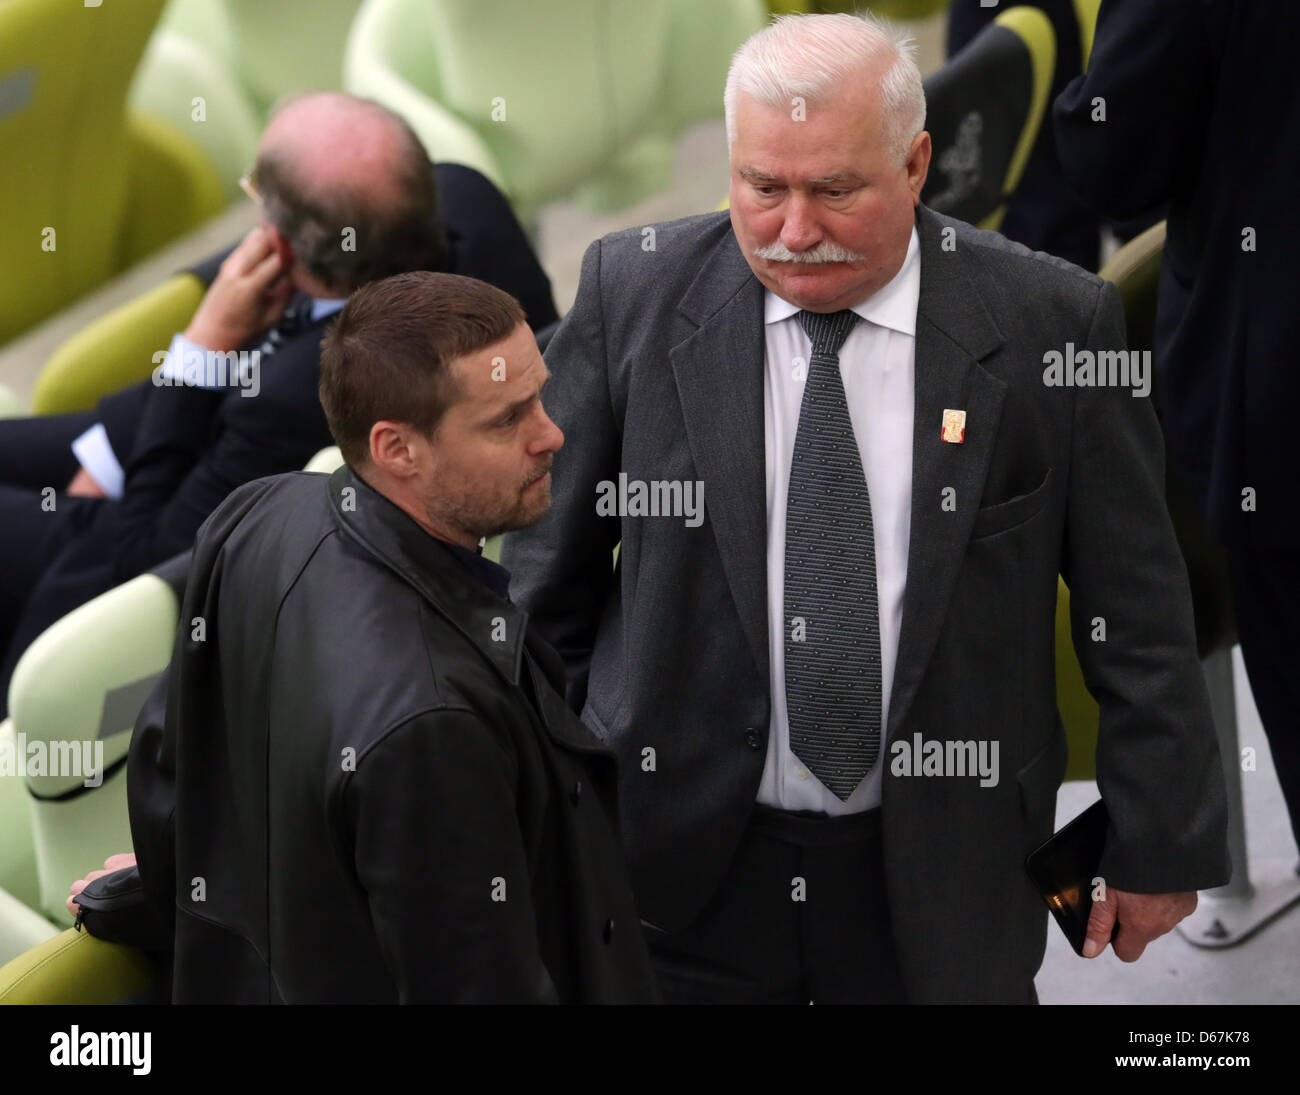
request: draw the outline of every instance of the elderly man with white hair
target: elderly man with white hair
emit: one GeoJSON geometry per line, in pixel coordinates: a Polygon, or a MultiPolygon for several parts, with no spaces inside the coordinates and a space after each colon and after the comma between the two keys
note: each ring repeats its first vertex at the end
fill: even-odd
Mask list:
{"type": "Polygon", "coordinates": [[[1194,907],[1196,890],[1228,880],[1223,779],[1195,645],[1186,576],[1163,500],[1160,427],[1141,391],[1093,383],[1097,354],[1126,348],[1116,291],[1085,271],[929,211],[919,201],[931,154],[922,86],[909,42],[869,16],[782,17],[740,47],[724,92],[731,167],[730,210],[613,234],[588,249],[576,304],[548,349],[548,409],[569,440],[554,462],[552,512],[504,547],[516,599],[565,657],[569,702],[620,757],[623,836],[662,991],[667,1001],[1033,1002],[1048,914],[1024,870],[1025,855],[1050,836],[1068,749],[1055,706],[1054,623],[1058,574],[1071,586],[1075,646],[1101,714],[1097,777],[1111,818],[1086,952],[1132,960],[1194,907]],[[703,498],[703,521],[673,510],[686,497],[703,498]]]}

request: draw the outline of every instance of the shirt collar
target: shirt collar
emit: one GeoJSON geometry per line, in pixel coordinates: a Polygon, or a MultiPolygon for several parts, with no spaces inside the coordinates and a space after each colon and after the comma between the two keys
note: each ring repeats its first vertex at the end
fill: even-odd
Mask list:
{"type": "MultiPolygon", "coordinates": [[[[851,307],[858,316],[877,325],[915,337],[920,288],[920,249],[918,232],[913,226],[906,255],[903,264],[891,281],[865,300],[851,307]]],[[[765,290],[764,322],[769,325],[792,317],[801,310],[798,306],[778,296],[769,290],[765,290]]]]}
{"type": "Polygon", "coordinates": [[[311,322],[315,322],[342,309],[346,302],[345,298],[334,299],[324,298],[312,298],[310,318],[311,322]]]}

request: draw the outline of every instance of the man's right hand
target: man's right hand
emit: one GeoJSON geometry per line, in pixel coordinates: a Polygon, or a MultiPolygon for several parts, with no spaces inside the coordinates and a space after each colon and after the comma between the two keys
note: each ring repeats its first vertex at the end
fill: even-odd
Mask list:
{"type": "Polygon", "coordinates": [[[134,853],[118,853],[107,858],[103,869],[90,872],[85,878],[74,881],[70,887],[70,895],[66,902],[66,906],[71,914],[75,916],[80,912],[74,898],[91,882],[98,878],[122,869],[134,866],[138,863],[134,853]]]}
{"type": "Polygon", "coordinates": [[[67,487],[65,492],[68,496],[77,497],[106,498],[107,494],[100,484],[93,477],[85,467],[81,466],[67,487]]]}
{"type": "Polygon", "coordinates": [[[248,342],[253,336],[275,324],[293,295],[294,287],[276,249],[271,230],[260,225],[250,231],[225,260],[184,334],[192,342],[209,350],[221,352],[234,350],[248,342]]]}

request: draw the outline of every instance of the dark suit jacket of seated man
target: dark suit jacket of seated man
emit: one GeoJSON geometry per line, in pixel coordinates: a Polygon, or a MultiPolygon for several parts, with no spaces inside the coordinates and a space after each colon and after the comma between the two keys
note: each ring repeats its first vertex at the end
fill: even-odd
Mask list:
{"type": "MultiPolygon", "coordinates": [[[[0,524],[8,531],[0,555],[0,712],[6,709],[8,681],[21,654],[36,636],[76,606],[188,548],[199,525],[233,487],[256,478],[303,467],[313,454],[332,443],[317,397],[320,339],[342,301],[316,300],[300,292],[274,332],[260,331],[242,348],[262,354],[256,392],[231,382],[224,391],[146,381],[102,400],[94,412],[0,422],[0,524]],[[52,513],[40,492],[50,486],[61,492],[79,466],[71,443],[101,423],[109,462],[121,462],[125,476],[118,498],[85,498],[56,494],[52,513]]],[[[556,321],[549,282],[508,203],[484,176],[459,164],[434,165],[441,242],[429,232],[411,233],[433,244],[416,261],[420,266],[472,276],[499,286],[520,300],[535,331],[556,321]]],[[[199,275],[211,283],[225,253],[204,264],[199,275]]]]}
{"type": "MultiPolygon", "coordinates": [[[[610,755],[563,702],[563,665],[507,597],[507,572],[465,546],[494,527],[472,523],[497,502],[506,520],[531,519],[549,503],[544,470],[561,439],[537,399],[545,368],[515,302],[497,291],[494,306],[513,335],[458,359],[460,396],[436,426],[454,452],[421,482],[434,488],[410,508],[377,472],[379,457],[360,463],[341,430],[339,442],[361,472],[295,473],[256,481],[234,490],[199,531],[171,667],[139,719],[127,767],[132,829],[140,876],[174,951],[173,1000],[182,1002],[649,1002],[656,994],[615,824],[615,766],[610,755]],[[503,408],[526,399],[515,426],[462,429],[486,394],[503,408]],[[470,372],[489,355],[502,354],[514,379],[501,385],[470,372]],[[525,453],[526,468],[482,455],[501,438],[525,453]]],[[[444,307],[449,284],[470,280],[414,273],[380,282],[356,293],[339,326],[371,292],[402,281],[444,307]]],[[[377,348],[375,331],[401,310],[385,300],[346,335],[377,348]]],[[[422,401],[418,381],[390,385],[389,408],[422,401]]],[[[420,345],[408,374],[431,369],[420,345]]]]}
{"type": "MultiPolygon", "coordinates": [[[[1046,940],[1047,911],[1023,867],[1026,855],[1050,836],[1068,749],[1055,703],[1054,656],[1058,573],[1070,587],[1074,643],[1089,689],[1102,705],[1096,771],[1112,823],[1100,870],[1110,893],[1142,910],[1121,920],[1114,949],[1130,960],[1140,953],[1139,923],[1167,932],[1203,888],[1227,882],[1225,786],[1193,630],[1185,569],[1164,503],[1160,427],[1137,374],[1097,386],[1086,359],[1125,348],[1123,316],[1115,287],[1069,264],[918,206],[930,146],[918,112],[904,130],[879,119],[880,61],[859,80],[840,78],[792,117],[787,96],[768,103],[742,90],[731,114],[731,210],[611,234],[588,248],[575,303],[545,352],[554,376],[546,405],[569,441],[555,459],[553,507],[536,525],[506,537],[503,550],[516,598],[566,661],[570,703],[621,758],[621,811],[633,878],[666,998],[1030,1003],[1046,940]],[[804,322],[816,329],[817,312],[845,322],[849,338],[821,375],[844,373],[848,442],[866,455],[837,481],[870,490],[874,524],[839,552],[846,568],[865,558],[880,576],[871,596],[845,604],[843,632],[867,650],[878,603],[877,680],[893,690],[875,713],[880,749],[847,799],[810,776],[813,759],[793,750],[790,660],[802,642],[827,652],[803,677],[823,692],[847,687],[823,671],[843,652],[825,645],[834,598],[814,617],[799,613],[790,582],[811,564],[788,546],[816,512],[796,504],[840,497],[827,476],[800,494],[791,484],[814,373],[804,322]],[[861,844],[864,857],[820,887],[801,867],[827,861],[812,828],[861,844]],[[997,752],[997,773],[960,769],[972,747],[997,752]],[[836,247],[860,258],[783,257],[836,247]],[[861,954],[861,973],[850,983],[841,970],[861,954]]],[[[816,20],[824,53],[869,34],[875,48],[897,55],[851,16],[789,16],[759,33],[769,42],[816,20]]],[[[822,553],[814,583],[838,590],[848,577],[822,553]]],[[[812,63],[799,51],[791,79],[805,80],[812,63]]],[[[833,434],[814,414],[811,442],[833,434]]]]}

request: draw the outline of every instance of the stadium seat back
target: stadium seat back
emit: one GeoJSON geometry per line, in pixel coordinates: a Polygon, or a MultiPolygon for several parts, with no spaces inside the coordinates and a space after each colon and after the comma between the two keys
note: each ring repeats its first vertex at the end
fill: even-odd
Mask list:
{"type": "Polygon", "coordinates": [[[127,207],[131,162],[124,104],[128,85],[163,5],[163,0],[139,0],[131,4],[105,4],[95,7],[44,0],[9,0],[0,6],[0,159],[7,167],[0,175],[0,208],[4,209],[5,231],[0,236],[0,269],[5,272],[0,294],[0,344],[106,279],[119,268],[118,228],[127,207]]]}
{"type": "MultiPolygon", "coordinates": [[[[0,967],[58,934],[60,929],[26,903],[5,890],[0,888],[0,967]]],[[[6,1002],[0,989],[0,1003],[6,1002]]],[[[5,982],[0,974],[0,985],[5,982]]]]}
{"type": "MultiPolygon", "coordinates": [[[[473,0],[366,0],[352,29],[345,66],[345,85],[351,92],[376,98],[409,119],[435,161],[461,162],[482,172],[505,191],[526,224],[544,202],[572,195],[591,209],[607,210],[631,203],[667,183],[672,167],[672,134],[679,123],[703,115],[696,79],[668,88],[687,62],[711,75],[723,73],[731,52],[754,26],[755,10],[738,0],[686,10],[675,3],[608,3],[603,0],[557,0],[541,6],[528,0],[501,0],[490,7],[473,0]]],[[[721,113],[721,76],[715,75],[712,115],[721,113]]]]}
{"type": "Polygon", "coordinates": [[[91,1005],[159,1001],[159,969],[146,955],[131,948],[97,939],[84,932],[69,928],[26,950],[0,967],[0,1004],[91,1005]]]}
{"type": "Polygon", "coordinates": [[[39,911],[59,924],[72,921],[64,906],[68,884],[115,853],[131,850],[131,839],[126,797],[126,759],[134,723],[145,698],[170,659],[178,617],[177,596],[167,581],[146,573],[78,607],[38,636],[19,661],[10,686],[9,705],[13,726],[26,754],[26,786],[31,799],[32,834],[39,890],[39,911]]]}
{"type": "Polygon", "coordinates": [[[341,452],[337,446],[329,446],[316,453],[304,467],[304,471],[317,473],[330,474],[344,463],[341,452]]]}
{"type": "Polygon", "coordinates": [[[218,184],[225,204],[242,199],[238,179],[252,165],[263,120],[223,56],[201,40],[195,40],[165,26],[155,32],[133,80],[128,99],[134,111],[163,122],[186,137],[200,150],[218,184]]]}
{"type": "Polygon", "coordinates": [[[1093,42],[1101,0],[1074,0],[1074,7],[1080,31],[1080,39],[1082,54],[1082,64],[1083,72],[1087,70],[1093,42]]]}
{"type": "Polygon", "coordinates": [[[715,117],[721,113],[722,95],[732,55],[741,44],[766,24],[766,10],[762,0],[719,0],[704,6],[696,0],[671,0],[670,48],[667,52],[664,85],[672,129],[715,117]]]}
{"type": "Polygon", "coordinates": [[[1017,187],[1044,119],[1055,64],[1056,44],[1050,20],[1037,8],[1019,6],[1002,13],[925,82],[927,105],[926,129],[931,133],[933,152],[922,200],[934,210],[994,230],[1001,222],[1006,200],[1017,187]]]}
{"type": "Polygon", "coordinates": [[[148,378],[155,366],[153,355],[168,348],[173,335],[186,327],[206,292],[206,284],[191,272],[184,272],[137,296],[90,323],[60,345],[43,366],[33,389],[32,409],[35,414],[55,414],[92,409],[101,397],[148,378]]]}
{"type": "Polygon", "coordinates": [[[250,90],[264,118],[276,101],[291,93],[314,90],[339,90],[342,86],[342,60],[348,33],[362,0],[223,0],[233,39],[233,60],[245,86],[250,90]]]}
{"type": "MultiPolygon", "coordinates": [[[[34,907],[40,902],[31,825],[31,803],[22,768],[18,763],[17,739],[12,720],[7,719],[0,723],[0,890],[27,906],[34,907]]],[[[0,949],[0,961],[7,960],[0,949]]]]}

